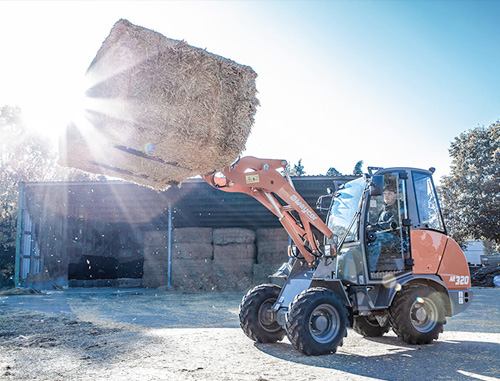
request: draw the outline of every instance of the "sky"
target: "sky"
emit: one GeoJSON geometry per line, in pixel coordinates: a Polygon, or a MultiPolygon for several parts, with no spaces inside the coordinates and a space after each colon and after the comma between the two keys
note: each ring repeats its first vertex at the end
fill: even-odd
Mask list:
{"type": "Polygon", "coordinates": [[[116,21],[122,18],[136,24],[252,67],[258,74],[257,87],[260,104],[244,155],[286,160],[293,165],[301,158],[307,175],[325,174],[331,166],[348,175],[360,159],[364,161],[364,171],[369,166],[387,167],[404,166],[423,168],[435,167],[438,178],[449,173],[451,161],[449,154],[450,143],[460,134],[478,126],[488,126],[500,118],[500,1],[221,1],[0,1],[0,105],[19,105],[26,116],[27,123],[42,134],[55,138],[74,117],[80,107],[84,73],[116,21]]]}

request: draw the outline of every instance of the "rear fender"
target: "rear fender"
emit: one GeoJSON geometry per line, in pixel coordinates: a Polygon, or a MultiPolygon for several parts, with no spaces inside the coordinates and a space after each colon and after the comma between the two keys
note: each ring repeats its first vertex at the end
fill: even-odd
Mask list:
{"type": "Polygon", "coordinates": [[[427,285],[433,288],[438,292],[443,295],[443,299],[445,304],[445,316],[452,316],[453,311],[452,306],[448,292],[445,284],[442,279],[435,275],[424,275],[420,276],[411,275],[397,280],[397,284],[389,288],[387,307],[391,305],[397,292],[402,289],[405,285],[414,284],[418,283],[427,285]]]}
{"type": "Polygon", "coordinates": [[[471,286],[470,272],[466,258],[463,252],[459,246],[452,238],[448,238],[441,262],[437,272],[446,285],[447,289],[452,290],[464,290],[470,288],[471,286]]]}

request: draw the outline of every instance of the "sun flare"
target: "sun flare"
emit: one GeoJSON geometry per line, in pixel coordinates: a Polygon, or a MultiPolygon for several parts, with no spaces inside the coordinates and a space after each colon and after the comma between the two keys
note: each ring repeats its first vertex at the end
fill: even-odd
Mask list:
{"type": "Polygon", "coordinates": [[[69,83],[65,83],[57,82],[43,88],[39,94],[26,94],[20,105],[23,116],[23,121],[26,127],[35,132],[49,139],[52,143],[57,144],[57,142],[64,132],[68,124],[72,123],[84,125],[86,111],[89,107],[91,103],[89,98],[85,96],[87,86],[85,78],[69,83]]]}

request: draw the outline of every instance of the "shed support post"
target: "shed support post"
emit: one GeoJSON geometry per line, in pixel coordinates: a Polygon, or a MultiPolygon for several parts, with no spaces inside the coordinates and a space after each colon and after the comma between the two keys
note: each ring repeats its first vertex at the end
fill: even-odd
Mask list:
{"type": "Polygon", "coordinates": [[[171,287],[172,283],[171,278],[172,280],[172,230],[173,232],[172,225],[172,207],[170,204],[168,207],[168,243],[167,241],[168,247],[168,258],[167,279],[167,283],[168,287],[171,287]]]}
{"type": "Polygon", "coordinates": [[[19,192],[18,199],[18,211],[17,222],[16,241],[15,264],[14,286],[17,287],[20,285],[20,265],[21,249],[22,227],[22,219],[24,203],[24,184],[19,182],[18,188],[19,192]]]}

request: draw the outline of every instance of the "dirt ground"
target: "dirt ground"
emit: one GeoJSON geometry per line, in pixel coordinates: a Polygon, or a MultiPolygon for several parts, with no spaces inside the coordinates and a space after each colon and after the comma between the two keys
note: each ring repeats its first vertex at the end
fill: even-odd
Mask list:
{"type": "Polygon", "coordinates": [[[350,329],[342,347],[336,354],[316,357],[305,356],[294,350],[286,339],[278,344],[255,344],[245,336],[239,327],[237,314],[241,293],[229,292],[188,294],[162,290],[71,290],[50,292],[38,295],[0,296],[0,380],[246,380],[259,381],[292,380],[455,380],[500,380],[500,290],[477,288],[472,306],[463,313],[449,319],[439,340],[430,345],[412,346],[404,344],[392,332],[381,338],[366,340],[350,329]]]}

